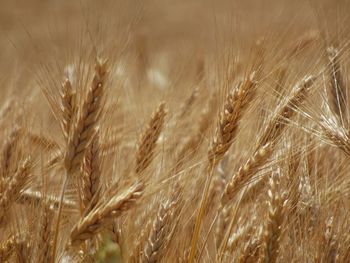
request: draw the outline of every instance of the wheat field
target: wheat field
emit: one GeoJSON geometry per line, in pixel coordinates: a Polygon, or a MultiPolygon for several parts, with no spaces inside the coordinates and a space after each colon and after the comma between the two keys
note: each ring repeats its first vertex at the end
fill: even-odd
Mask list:
{"type": "Polygon", "coordinates": [[[345,0],[310,0],[306,1],[268,0],[144,0],[82,0],[78,1],[28,0],[0,1],[0,262],[99,262],[114,263],[163,262],[189,263],[212,262],[266,263],[283,262],[350,262],[350,175],[350,96],[348,87],[350,62],[350,3],[345,0]]]}

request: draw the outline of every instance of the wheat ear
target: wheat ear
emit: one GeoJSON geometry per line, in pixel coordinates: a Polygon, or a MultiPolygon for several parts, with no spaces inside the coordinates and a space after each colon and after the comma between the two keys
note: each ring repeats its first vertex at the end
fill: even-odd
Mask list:
{"type": "Polygon", "coordinates": [[[21,165],[17,170],[13,177],[9,179],[5,187],[5,190],[0,197],[0,222],[2,221],[4,216],[10,208],[11,204],[17,199],[27,180],[30,172],[31,163],[29,158],[24,161],[23,161],[21,165]]]}
{"type": "Polygon", "coordinates": [[[74,112],[75,104],[74,106],[75,100],[75,96],[76,96],[73,90],[70,80],[67,78],[62,84],[61,102],[62,120],[61,125],[63,133],[64,136],[66,140],[68,139],[71,127],[74,112]]]}
{"type": "Polygon", "coordinates": [[[152,161],[154,157],[154,150],[156,146],[157,141],[163,128],[165,115],[166,115],[165,104],[164,102],[161,102],[157,109],[152,115],[151,119],[148,124],[145,130],[141,135],[139,140],[138,147],[136,155],[136,163],[135,170],[136,174],[140,174],[149,166],[152,161]]]}
{"type": "Polygon", "coordinates": [[[270,156],[273,150],[273,144],[268,144],[262,147],[249,158],[245,164],[240,167],[237,173],[233,176],[231,180],[226,186],[223,194],[221,198],[221,205],[222,207],[226,205],[235,197],[237,192],[242,186],[249,181],[252,175],[254,175],[270,156]]]}
{"type": "Polygon", "coordinates": [[[64,162],[67,173],[73,173],[79,169],[88,147],[96,132],[96,125],[101,114],[103,97],[105,88],[104,88],[107,72],[107,60],[97,60],[95,68],[95,73],[92,82],[82,106],[77,122],[76,122],[68,139],[67,148],[64,159],[64,162]]]}
{"type": "Polygon", "coordinates": [[[276,110],[271,116],[262,134],[259,139],[257,144],[257,148],[267,144],[276,140],[280,137],[288,122],[291,119],[295,112],[297,107],[298,107],[303,103],[310,88],[314,82],[314,77],[309,76],[304,78],[294,87],[291,95],[284,100],[281,101],[276,110]]]}
{"type": "Polygon", "coordinates": [[[251,178],[251,175],[254,175],[258,168],[262,166],[272,153],[274,147],[273,146],[276,140],[279,139],[288,122],[295,112],[295,108],[302,104],[305,99],[307,92],[315,80],[313,77],[306,77],[294,87],[292,95],[280,104],[277,109],[271,116],[266,127],[258,141],[257,148],[252,157],[249,158],[245,165],[240,167],[238,173],[233,176],[231,180],[227,185],[221,200],[221,205],[223,206],[233,199],[239,188],[251,178]]]}
{"type": "Polygon", "coordinates": [[[220,117],[220,122],[208,153],[209,165],[210,167],[214,167],[221,160],[232,144],[235,137],[236,137],[238,125],[239,122],[242,117],[245,110],[254,97],[255,93],[255,84],[256,86],[255,71],[246,79],[246,81],[237,88],[233,90],[233,92],[229,94],[224,105],[224,107],[220,117]]]}
{"type": "Polygon", "coordinates": [[[274,172],[269,180],[268,201],[268,213],[266,225],[265,230],[263,234],[262,245],[262,253],[259,262],[268,262],[275,263],[277,259],[279,252],[280,239],[282,228],[284,209],[285,204],[283,198],[280,187],[280,182],[279,173],[274,172]]]}
{"type": "Polygon", "coordinates": [[[224,105],[223,111],[221,113],[219,124],[214,138],[208,152],[208,176],[207,176],[201,201],[196,219],[195,226],[192,238],[191,246],[188,261],[192,263],[194,259],[202,221],[205,210],[207,205],[210,187],[213,175],[213,170],[228,150],[232,144],[237,132],[238,124],[242,116],[244,111],[250,103],[254,97],[256,84],[255,71],[248,76],[244,82],[229,94],[224,105]]]}
{"type": "Polygon", "coordinates": [[[74,126],[72,126],[67,142],[67,146],[64,157],[64,165],[66,170],[66,174],[62,186],[60,196],[60,205],[59,205],[53,241],[53,254],[51,262],[55,260],[58,236],[60,222],[65,191],[68,179],[68,177],[72,177],[79,169],[85,155],[87,149],[96,132],[97,123],[102,110],[102,103],[104,92],[104,86],[106,81],[107,69],[107,60],[101,60],[97,59],[95,67],[95,73],[90,87],[88,90],[87,95],[83,103],[80,113],[74,126]]]}
{"type": "Polygon", "coordinates": [[[130,209],[135,203],[142,195],[143,191],[143,184],[136,184],[128,189],[123,193],[119,195],[113,197],[107,202],[96,207],[81,219],[73,228],[70,235],[70,245],[79,245],[84,241],[92,237],[100,230],[103,225],[103,221],[112,218],[119,217],[124,212],[130,209]]]}
{"type": "Polygon", "coordinates": [[[83,166],[82,187],[82,193],[83,197],[82,199],[85,210],[88,206],[92,209],[98,201],[98,198],[93,198],[97,191],[100,184],[101,169],[100,150],[99,137],[99,133],[97,133],[87,151],[84,160],[83,166]],[[89,204],[93,199],[95,204],[89,204]]]}
{"type": "Polygon", "coordinates": [[[148,240],[145,245],[141,258],[141,262],[146,263],[157,262],[161,259],[162,251],[164,251],[169,241],[169,237],[171,228],[170,227],[174,217],[176,216],[174,208],[177,204],[176,201],[169,200],[161,205],[157,215],[153,223],[149,236],[148,240]]]}
{"type": "Polygon", "coordinates": [[[54,215],[48,204],[43,203],[42,207],[41,220],[39,227],[37,246],[37,253],[36,258],[37,262],[41,263],[50,262],[52,250],[51,249],[52,220],[54,215]]]}

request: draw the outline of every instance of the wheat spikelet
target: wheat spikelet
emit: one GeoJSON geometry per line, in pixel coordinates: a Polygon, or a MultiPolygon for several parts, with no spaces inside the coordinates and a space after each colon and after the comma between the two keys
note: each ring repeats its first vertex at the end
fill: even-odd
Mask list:
{"type": "Polygon", "coordinates": [[[136,163],[135,170],[136,174],[140,174],[149,166],[152,161],[154,157],[154,150],[159,136],[163,128],[165,115],[166,115],[165,104],[163,101],[158,107],[156,111],[153,113],[151,118],[145,130],[141,135],[139,140],[138,147],[136,155],[136,163]]]}
{"type": "Polygon", "coordinates": [[[84,241],[92,237],[96,233],[97,233],[103,224],[103,220],[118,217],[124,212],[131,208],[135,203],[142,195],[143,191],[143,184],[136,184],[121,194],[113,197],[107,202],[98,206],[93,210],[83,217],[73,228],[70,235],[70,244],[75,245],[79,245],[84,241]]]}
{"type": "Polygon", "coordinates": [[[0,222],[3,220],[4,216],[10,208],[12,203],[17,199],[20,194],[20,192],[25,184],[28,178],[30,171],[31,164],[30,159],[25,159],[27,160],[23,161],[12,178],[10,178],[5,186],[5,190],[0,197],[0,222]]]}
{"type": "Polygon", "coordinates": [[[64,162],[67,173],[74,173],[79,169],[88,146],[96,132],[96,127],[99,116],[100,117],[102,105],[101,105],[103,98],[105,81],[107,73],[107,61],[97,60],[95,68],[95,74],[91,86],[88,91],[87,96],[84,101],[80,113],[76,122],[68,139],[67,148],[64,159],[64,162]]]}

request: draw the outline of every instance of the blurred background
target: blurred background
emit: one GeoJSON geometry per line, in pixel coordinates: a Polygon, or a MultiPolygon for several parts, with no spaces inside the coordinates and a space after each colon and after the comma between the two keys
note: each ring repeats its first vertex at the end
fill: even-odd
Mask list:
{"type": "Polygon", "coordinates": [[[16,0],[12,1],[0,0],[0,77],[1,91],[6,94],[23,92],[24,86],[31,82],[39,83],[62,76],[68,65],[79,57],[100,55],[108,57],[114,61],[123,61],[123,66],[116,72],[126,72],[139,78],[138,83],[143,79],[155,79],[154,85],[161,87],[175,87],[180,77],[183,85],[187,79],[193,79],[193,74],[201,75],[200,71],[208,71],[208,64],[216,65],[215,60],[228,54],[238,59],[244,59],[251,56],[251,50],[261,39],[271,58],[276,59],[286,54],[285,47],[294,45],[301,38],[300,46],[309,40],[320,39],[313,49],[318,50],[322,49],[326,42],[336,43],[340,46],[345,45],[344,41],[349,32],[349,1],[316,0],[300,1],[274,0],[218,0],[132,0],[128,1],[94,0],[16,0]]]}

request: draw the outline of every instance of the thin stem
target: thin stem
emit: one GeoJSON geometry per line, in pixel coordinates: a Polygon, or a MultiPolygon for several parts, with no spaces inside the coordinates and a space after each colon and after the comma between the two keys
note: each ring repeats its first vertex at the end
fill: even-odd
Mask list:
{"type": "Polygon", "coordinates": [[[57,244],[59,229],[60,221],[64,204],[63,199],[64,201],[64,196],[68,179],[67,172],[65,176],[65,177],[61,190],[59,206],[58,214],[55,228],[55,232],[53,240],[53,245],[52,247],[53,249],[51,263],[54,263],[56,254],[57,244]]]}
{"type": "Polygon", "coordinates": [[[198,212],[197,219],[195,223],[195,227],[194,232],[192,238],[190,252],[188,260],[189,263],[193,263],[196,251],[196,248],[199,236],[202,220],[205,210],[209,195],[209,191],[211,183],[213,176],[213,172],[214,168],[213,166],[209,166],[209,175],[207,178],[205,185],[204,192],[202,198],[200,207],[198,212]]]}
{"type": "Polygon", "coordinates": [[[207,234],[204,240],[204,242],[202,248],[201,247],[199,254],[198,259],[199,261],[203,253],[205,246],[206,243],[213,228],[218,218],[218,216],[220,212],[220,210],[218,210],[213,220],[212,224],[211,224],[207,234]]]}

